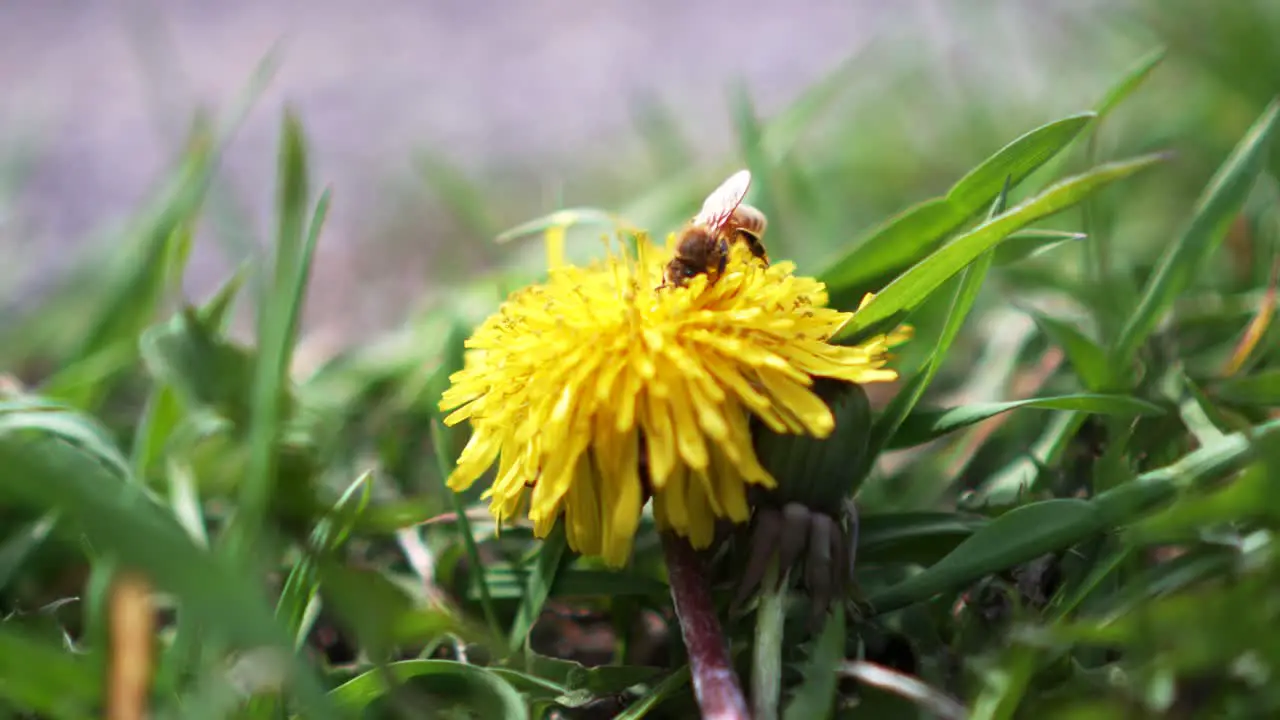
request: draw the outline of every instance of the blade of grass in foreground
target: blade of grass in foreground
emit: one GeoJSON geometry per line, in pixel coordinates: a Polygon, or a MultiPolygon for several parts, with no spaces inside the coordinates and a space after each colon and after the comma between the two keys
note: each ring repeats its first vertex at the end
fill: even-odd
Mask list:
{"type": "Polygon", "coordinates": [[[947,434],[1006,412],[1021,408],[1031,408],[1055,410],[1069,410],[1088,413],[1128,415],[1158,415],[1164,413],[1164,409],[1152,403],[1124,395],[1076,394],[1001,402],[976,403],[944,410],[932,410],[912,412],[899,427],[888,447],[897,449],[922,444],[947,434]]]}
{"type": "Polygon", "coordinates": [[[388,686],[389,679],[402,684],[406,709],[412,711],[412,716],[425,717],[444,716],[453,714],[441,706],[447,702],[459,710],[466,708],[466,714],[496,720],[528,720],[528,711],[519,693],[502,678],[482,667],[447,660],[409,660],[392,663],[366,672],[334,689],[330,694],[333,700],[348,713],[367,713],[376,705],[396,705],[397,689],[388,686]]]}
{"type": "Polygon", "coordinates": [[[1211,180],[1196,204],[1190,221],[1181,235],[1162,257],[1156,270],[1149,280],[1135,311],[1121,331],[1111,353],[1115,365],[1126,367],[1180,293],[1188,287],[1195,275],[1224,238],[1228,225],[1239,211],[1255,180],[1266,164],[1271,139],[1280,121],[1280,98],[1272,102],[1245,135],[1211,180]]]}
{"type": "Polygon", "coordinates": [[[918,306],[937,288],[1007,236],[1031,223],[1064,210],[1112,183],[1128,177],[1165,159],[1164,154],[1152,154],[1125,161],[1104,164],[1086,173],[1061,181],[1034,197],[965,233],[902,274],[879,293],[866,306],[859,310],[835,339],[843,340],[857,337],[884,325],[918,306]]]}
{"type": "MultiPolygon", "coordinates": [[[[111,472],[97,456],[36,430],[21,433],[11,432],[0,436],[0,492],[12,500],[35,509],[59,508],[68,526],[77,528],[98,552],[118,558],[120,565],[143,571],[158,589],[171,593],[199,624],[240,647],[290,647],[289,639],[273,619],[256,580],[198,546],[177,521],[138,484],[111,472]]],[[[301,664],[297,664],[295,687],[311,715],[328,717],[319,683],[301,664]]]]}
{"type": "MultiPolygon", "coordinates": [[[[993,260],[994,252],[987,251],[972,265],[963,270],[939,338],[933,345],[924,367],[910,380],[873,424],[867,448],[855,473],[851,496],[856,495],[861,482],[866,478],[873,464],[921,398],[942,364],[980,292],[993,260]]],[[[1012,177],[1006,177],[1005,185],[989,211],[988,219],[1006,211],[1012,177]]]]}
{"type": "MultiPolygon", "coordinates": [[[[458,520],[458,534],[461,536],[471,569],[469,574],[473,585],[477,590],[484,615],[490,630],[495,637],[502,637],[501,625],[495,612],[489,586],[488,571],[482,560],[463,505],[457,494],[446,486],[442,489],[448,496],[458,520]]],[[[443,485],[447,479],[454,460],[447,450],[448,445],[445,441],[445,430],[441,421],[435,419],[430,426],[430,438],[439,469],[439,476],[443,485]]]]}
{"type": "Polygon", "coordinates": [[[856,304],[857,295],[884,278],[920,260],[941,241],[999,196],[1006,181],[1009,187],[1014,187],[1066,147],[1093,118],[1093,113],[1081,113],[1052,122],[1032,130],[1002,148],[955,183],[945,196],[925,201],[895,216],[872,230],[823,272],[821,278],[827,285],[835,305],[856,304]]]}
{"type": "Polygon", "coordinates": [[[1280,430],[1280,420],[1254,427],[1249,433],[1233,433],[1214,445],[1201,448],[1170,465],[1145,473],[1090,500],[1054,499],[1024,505],[1002,515],[983,526],[940,561],[917,574],[868,598],[876,614],[888,612],[970,583],[987,574],[1030,561],[1046,553],[1061,550],[1104,531],[1136,521],[1183,491],[1218,479],[1247,463],[1255,453],[1255,447],[1274,441],[1280,430]]]}
{"type": "Polygon", "coordinates": [[[255,546],[265,521],[274,490],[277,446],[283,420],[282,398],[289,381],[289,371],[298,323],[318,234],[327,208],[327,195],[322,196],[309,229],[307,225],[307,168],[305,143],[301,127],[293,114],[286,114],[282,124],[279,175],[279,223],[274,262],[274,277],[269,286],[265,277],[260,278],[262,306],[259,316],[258,339],[258,360],[254,374],[249,440],[250,451],[247,471],[242,483],[237,518],[241,551],[250,557],[261,549],[255,546]]]}

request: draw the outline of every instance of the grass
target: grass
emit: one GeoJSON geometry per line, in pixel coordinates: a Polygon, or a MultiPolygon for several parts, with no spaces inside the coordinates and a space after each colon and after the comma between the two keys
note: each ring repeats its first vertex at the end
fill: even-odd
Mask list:
{"type": "MultiPolygon", "coordinates": [[[[850,221],[886,199],[858,200],[867,172],[801,141],[804,131],[841,113],[835,92],[858,68],[854,62],[773,117],[758,117],[748,94],[734,96],[738,151],[719,165],[750,167],[778,250],[827,282],[833,304],[847,308],[878,292],[841,339],[851,341],[906,319],[917,331],[897,361],[902,381],[841,421],[837,443],[810,445],[798,465],[783,458],[789,446],[760,441],[776,474],[801,473],[796,499],[828,515],[855,491],[861,520],[852,594],[812,624],[813,573],[767,571],[787,581],[729,611],[743,573],[742,536],[724,545],[708,576],[736,665],[761,717],[960,716],[974,717],[1257,717],[1280,711],[1280,648],[1263,629],[1277,621],[1276,488],[1280,369],[1273,326],[1280,234],[1279,64],[1256,29],[1278,21],[1265,2],[1251,2],[1198,19],[1191,5],[1152,24],[1166,45],[1135,54],[1129,71],[1099,82],[1077,108],[995,137],[964,136],[986,153],[963,168],[885,166],[884,192],[896,204],[869,223],[850,221]]],[[[512,289],[538,276],[542,250],[515,239],[482,252],[489,259],[515,256],[390,334],[345,349],[309,373],[295,371],[301,314],[330,196],[313,190],[304,117],[281,119],[275,239],[209,297],[191,301],[180,290],[195,233],[206,213],[223,132],[200,120],[173,171],[118,239],[117,261],[0,317],[0,609],[0,708],[9,717],[133,717],[130,707],[149,706],[152,717],[689,717],[696,707],[656,531],[646,518],[631,566],[617,573],[572,554],[558,532],[539,542],[521,525],[496,533],[475,491],[455,497],[442,482],[466,438],[464,428],[443,428],[436,407],[471,327],[512,289]],[[234,340],[229,320],[241,305],[256,313],[252,341],[234,340]]],[[[722,170],[693,163],[669,114],[646,115],[662,176],[613,212],[648,227],[668,227],[694,207],[722,170]]],[[[477,243],[502,230],[475,183],[434,156],[422,163],[477,243]]],[[[868,153],[895,143],[826,132],[820,144],[868,153]]],[[[593,228],[569,231],[570,256],[589,255],[593,228]]],[[[551,221],[533,221],[514,236],[546,232],[551,221]]],[[[967,118],[934,129],[961,137],[967,118]]]]}

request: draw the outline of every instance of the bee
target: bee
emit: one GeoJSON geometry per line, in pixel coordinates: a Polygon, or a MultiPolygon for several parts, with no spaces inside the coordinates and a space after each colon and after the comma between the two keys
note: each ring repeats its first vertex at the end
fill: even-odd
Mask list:
{"type": "Polygon", "coordinates": [[[761,240],[767,226],[767,219],[759,209],[742,202],[749,188],[751,178],[749,170],[741,170],[727,179],[706,198],[700,212],[678,232],[674,256],[665,267],[663,287],[685,285],[698,274],[707,274],[709,282],[715,282],[724,271],[731,245],[738,242],[743,242],[753,255],[767,265],[769,260],[761,240]]]}

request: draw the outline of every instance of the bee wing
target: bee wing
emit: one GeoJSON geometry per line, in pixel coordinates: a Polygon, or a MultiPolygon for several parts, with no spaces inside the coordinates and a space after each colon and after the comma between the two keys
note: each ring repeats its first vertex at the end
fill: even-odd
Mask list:
{"type": "Polygon", "coordinates": [[[744,199],[750,186],[751,176],[749,171],[744,169],[737,172],[726,180],[706,198],[701,209],[693,220],[694,224],[717,230],[727,222],[744,199]]]}

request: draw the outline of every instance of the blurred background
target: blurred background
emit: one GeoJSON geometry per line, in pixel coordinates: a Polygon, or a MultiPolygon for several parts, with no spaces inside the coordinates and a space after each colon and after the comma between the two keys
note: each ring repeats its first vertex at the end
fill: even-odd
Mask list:
{"type": "MultiPolygon", "coordinates": [[[[949,281],[910,315],[918,336],[893,361],[903,378],[926,377],[922,409],[1112,389],[1114,342],[1134,316],[1164,323],[1141,346],[1142,377],[1118,389],[1171,411],[1141,422],[1029,411],[943,442],[893,445],[858,496],[863,517],[944,510],[941,531],[920,525],[928,553],[907,542],[860,549],[860,584],[892,589],[912,566],[929,566],[973,532],[951,522],[976,487],[1005,493],[991,516],[1025,500],[1024,485],[1066,498],[1091,489],[1094,473],[1115,486],[1206,448],[1246,454],[1234,431],[1274,416],[1280,395],[1274,304],[1280,260],[1280,141],[1227,173],[1225,201],[1196,205],[1233,147],[1260,148],[1246,134],[1280,89],[1280,0],[737,0],[618,2],[446,2],[302,0],[0,0],[0,402],[39,432],[65,415],[52,459],[97,454],[164,495],[192,534],[221,538],[268,521],[296,541],[347,488],[372,488],[374,506],[335,558],[461,594],[471,585],[453,525],[415,526],[477,502],[483,482],[458,499],[440,484],[465,439],[465,426],[433,438],[439,399],[471,330],[512,289],[543,276],[546,255],[534,233],[498,244],[505,231],[563,208],[608,208],[660,236],[675,228],[730,171],[750,166],[758,204],[769,213],[769,254],[822,277],[835,258],[876,259],[875,228],[905,209],[944,194],[978,165],[1036,127],[1074,123],[1071,145],[1049,138],[1013,153],[1036,172],[1010,191],[1010,205],[1102,162],[1171,150],[1170,160],[1035,225],[1033,230],[1089,231],[1097,242],[1058,241],[993,264],[952,347],[938,342],[959,283],[949,281]],[[323,186],[333,192],[311,273],[297,352],[272,349],[293,340],[287,321],[302,274],[295,233],[278,231],[277,179],[305,174],[312,185],[290,208],[311,211],[323,186]],[[306,137],[306,173],[279,171],[284,108],[293,109],[306,137]],[[271,406],[289,358],[304,369],[280,395],[296,405],[269,423],[250,413],[271,406]],[[266,297],[278,313],[254,341],[254,301],[266,297]],[[1182,247],[1172,274],[1152,271],[1166,249],[1182,247]],[[219,160],[213,183],[202,182],[210,144],[219,160]],[[1084,134],[1081,111],[1106,109],[1084,134]],[[1246,327],[1258,331],[1257,351],[1239,341],[1246,327]],[[1140,307],[1143,286],[1165,293],[1140,307]],[[266,274],[234,273],[248,262],[266,274]]],[[[1272,667],[1280,667],[1280,647],[1255,628],[1274,623],[1279,572],[1271,542],[1212,533],[1163,573],[1234,593],[1208,621],[1197,597],[1152,633],[1136,612],[1132,658],[1159,660],[1123,692],[1168,703],[1170,678],[1220,671],[1265,641],[1272,667]],[[1236,582],[1258,547],[1269,574],[1255,585],[1236,582]]],[[[160,505],[126,504],[110,485],[51,462],[0,486],[38,511],[93,519],[103,546],[140,557],[159,547],[208,619],[238,629],[242,618],[224,598],[256,597],[257,564],[227,580],[197,569],[213,555],[155,530],[160,505]]],[[[87,594],[115,571],[74,543],[41,545],[53,524],[21,507],[23,528],[0,542],[0,608],[37,608],[87,594]],[[31,547],[43,553],[11,579],[31,547]]],[[[1110,535],[1093,539],[1076,571],[1099,624],[1168,592],[1167,577],[1138,575],[1126,553],[1147,545],[1110,535]]],[[[974,624],[977,653],[947,648],[953,596],[941,596],[936,619],[901,633],[924,646],[921,675],[941,686],[958,678],[959,657],[982,673],[1009,637],[974,624]]],[[[898,256],[846,283],[832,305],[847,309],[951,232],[983,214],[986,195],[948,230],[902,223],[898,256]]],[[[644,532],[628,591],[665,609],[655,533],[644,532]]],[[[364,575],[332,575],[324,587],[353,589],[345,619],[391,617],[364,575]]],[[[1097,647],[1069,695],[1085,703],[1114,685],[1120,663],[1097,647]]],[[[509,614],[531,597],[513,561],[483,572],[509,614]]],[[[349,646],[322,639],[328,682],[351,670],[349,646]]],[[[1280,503],[1242,492],[1222,518],[1249,518],[1280,503]]],[[[598,226],[569,234],[575,259],[601,253],[598,226]]],[[[184,689],[192,664],[175,641],[166,683],[184,689]]],[[[502,557],[529,557],[529,534],[503,534],[502,557]]],[[[282,552],[277,568],[302,578],[309,565],[282,552]]],[[[1029,541],[985,544],[1045,553],[1029,526],[1029,541]]],[[[872,391],[878,406],[902,386],[886,383],[872,391]]],[[[91,632],[104,597],[84,603],[91,632]]],[[[1280,709],[1269,674],[1257,684],[1280,709]]],[[[1183,523],[1201,523],[1193,497],[1183,523]]],[[[338,638],[326,618],[313,635],[338,638]]],[[[998,161],[984,175],[1008,177],[998,161]]]]}
{"type": "MultiPolygon", "coordinates": [[[[1159,146],[1195,126],[1208,169],[1273,89],[1278,49],[1266,42],[1250,45],[1250,72],[1216,82],[1273,86],[1204,91],[1202,77],[1231,33],[1256,32],[1248,13],[1276,13],[1260,0],[1232,4],[1244,21],[1193,2],[1060,0],[738,1],[615,3],[424,3],[410,2],[123,0],[100,2],[10,0],[0,5],[0,270],[5,306],[34,303],[77,267],[111,252],[121,227],[174,166],[197,109],[229,123],[245,113],[228,146],[186,279],[193,299],[206,295],[244,256],[244,243],[269,237],[280,107],[296,107],[309,137],[315,179],[334,188],[333,210],[321,241],[305,328],[349,341],[395,325],[447,282],[519,256],[520,247],[492,245],[485,236],[566,205],[620,206],[690,165],[726,169],[738,163],[733,101],[745,95],[765,121],[825,82],[837,90],[797,146],[815,183],[839,177],[837,209],[853,237],[887,215],[944,189],[971,165],[1037,124],[1090,107],[1123,70],[1159,42],[1179,48],[1169,65],[1103,138],[1112,144],[1125,140],[1124,125],[1140,124],[1142,143],[1159,146]]],[[[839,238],[790,242],[786,254],[818,263],[839,238]]]]}

